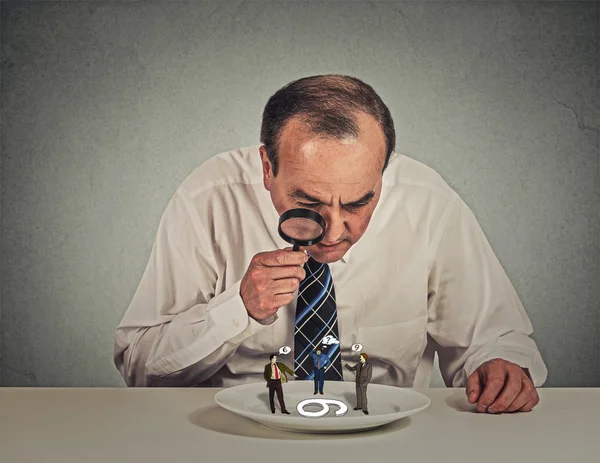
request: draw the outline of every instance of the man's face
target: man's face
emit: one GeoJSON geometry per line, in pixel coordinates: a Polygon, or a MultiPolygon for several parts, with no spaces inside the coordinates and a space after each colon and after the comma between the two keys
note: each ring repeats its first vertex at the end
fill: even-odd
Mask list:
{"type": "Polygon", "coordinates": [[[362,364],[363,363],[364,364],[366,360],[365,360],[364,356],[360,356],[360,360],[362,364]]]}
{"type": "Polygon", "coordinates": [[[364,234],[380,197],[382,184],[382,171],[385,160],[385,138],[380,126],[373,117],[359,112],[357,119],[360,129],[360,136],[355,139],[336,140],[319,138],[308,130],[306,125],[296,118],[288,121],[282,132],[279,154],[279,170],[275,178],[264,146],[260,147],[265,188],[270,192],[273,203],[279,215],[292,208],[304,208],[313,210],[322,215],[326,222],[325,236],[320,243],[306,248],[315,260],[325,263],[337,262],[364,234]]]}
{"type": "Polygon", "coordinates": [[[276,363],[277,358],[275,355],[272,359],[272,362],[273,364],[276,363]]]}
{"type": "Polygon", "coordinates": [[[319,355],[321,354],[321,350],[317,349],[319,350],[316,350],[316,354],[319,355]]]}

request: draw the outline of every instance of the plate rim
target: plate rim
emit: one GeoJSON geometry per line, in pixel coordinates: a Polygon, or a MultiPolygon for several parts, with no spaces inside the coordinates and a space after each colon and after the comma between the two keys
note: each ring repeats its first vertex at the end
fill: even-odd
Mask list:
{"type": "MultiPolygon", "coordinates": [[[[408,387],[400,387],[382,384],[369,384],[378,388],[395,389],[402,394],[407,394],[424,399],[427,402],[420,406],[407,411],[403,411],[374,415],[368,415],[345,418],[353,421],[359,419],[365,424],[385,418],[386,422],[380,425],[384,425],[411,415],[418,413],[427,408],[431,405],[431,400],[427,395],[408,387]]],[[[254,388],[258,385],[263,385],[263,382],[254,382],[252,383],[246,383],[221,389],[214,396],[214,402],[219,406],[235,414],[249,418],[260,423],[267,422],[272,422],[274,417],[276,422],[280,422],[281,416],[236,408],[224,403],[219,397],[225,395],[233,389],[249,389],[254,388]]],[[[307,419],[311,421],[317,421],[325,425],[335,422],[339,423],[339,417],[331,416],[319,417],[289,416],[284,419],[290,424],[300,422],[307,423],[307,419]]]]}

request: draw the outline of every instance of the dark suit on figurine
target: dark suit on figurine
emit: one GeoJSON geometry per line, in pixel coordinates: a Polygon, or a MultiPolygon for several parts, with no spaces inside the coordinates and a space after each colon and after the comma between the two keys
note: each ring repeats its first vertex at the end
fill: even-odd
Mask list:
{"type": "Polygon", "coordinates": [[[361,357],[361,361],[353,366],[348,365],[346,362],[343,362],[348,369],[356,372],[355,382],[356,384],[356,389],[357,405],[353,410],[358,410],[362,409],[365,414],[368,414],[367,399],[367,386],[371,379],[372,375],[372,365],[366,362],[368,355],[362,352],[361,357]]]}
{"type": "Polygon", "coordinates": [[[287,381],[286,372],[293,376],[294,376],[293,371],[282,362],[276,362],[277,358],[275,354],[270,356],[271,363],[265,365],[264,374],[264,378],[267,382],[267,386],[269,389],[269,402],[272,413],[275,413],[274,396],[276,393],[282,413],[289,414],[286,408],[283,395],[282,383],[287,381]],[[273,365],[277,365],[274,370],[273,365]]]}

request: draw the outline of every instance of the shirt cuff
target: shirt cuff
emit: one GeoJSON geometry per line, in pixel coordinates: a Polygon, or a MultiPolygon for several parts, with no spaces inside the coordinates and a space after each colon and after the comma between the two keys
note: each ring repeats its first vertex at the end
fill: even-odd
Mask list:
{"type": "Polygon", "coordinates": [[[498,350],[486,354],[475,359],[469,359],[465,364],[463,371],[463,378],[465,387],[470,375],[484,363],[495,358],[500,358],[518,365],[524,369],[528,369],[530,376],[535,387],[539,387],[543,385],[547,378],[547,369],[541,357],[540,353],[536,350],[531,355],[527,353],[513,350],[498,350]]]}
{"type": "Polygon", "coordinates": [[[217,332],[222,344],[229,342],[233,344],[239,344],[248,338],[274,323],[278,318],[276,313],[270,318],[260,322],[250,317],[242,299],[240,293],[241,280],[211,300],[209,304],[209,310],[210,318],[217,332]],[[210,307],[215,306],[212,311],[210,307]]]}

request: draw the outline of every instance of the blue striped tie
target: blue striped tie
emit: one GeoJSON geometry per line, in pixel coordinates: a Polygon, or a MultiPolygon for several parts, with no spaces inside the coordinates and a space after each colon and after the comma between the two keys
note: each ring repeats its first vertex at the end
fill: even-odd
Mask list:
{"type": "Polygon", "coordinates": [[[310,354],[314,350],[321,348],[323,354],[327,355],[331,361],[325,372],[325,379],[341,381],[343,377],[342,373],[340,344],[322,345],[322,341],[325,336],[330,335],[339,341],[335,293],[329,265],[317,262],[311,256],[304,266],[306,277],[300,284],[297,301],[294,337],[295,366],[294,370],[299,379],[313,379],[314,375],[313,371],[314,363],[310,354]]]}

